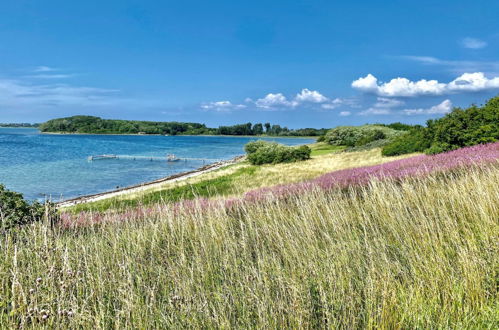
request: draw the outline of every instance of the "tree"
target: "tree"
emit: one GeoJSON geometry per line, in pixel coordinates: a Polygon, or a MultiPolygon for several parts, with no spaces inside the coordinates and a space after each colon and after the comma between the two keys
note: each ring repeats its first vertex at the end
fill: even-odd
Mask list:
{"type": "Polygon", "coordinates": [[[52,222],[58,221],[58,215],[57,211],[52,203],[40,204],[42,203],[35,202],[31,204],[24,200],[22,194],[7,190],[4,186],[0,184],[0,231],[7,230],[15,227],[24,225],[39,221],[48,216],[52,222]]]}
{"type": "Polygon", "coordinates": [[[264,124],[265,128],[267,134],[270,134],[271,124],[267,122],[267,123],[264,124]]]}
{"type": "Polygon", "coordinates": [[[253,134],[256,135],[262,135],[263,133],[263,125],[260,123],[258,123],[254,125],[252,131],[253,129],[253,134]]]}

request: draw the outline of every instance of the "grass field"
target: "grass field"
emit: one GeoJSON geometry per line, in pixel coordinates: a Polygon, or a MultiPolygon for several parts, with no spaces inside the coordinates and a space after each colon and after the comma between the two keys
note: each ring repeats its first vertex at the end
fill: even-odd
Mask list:
{"type": "Polygon", "coordinates": [[[182,181],[171,183],[166,183],[160,187],[147,190],[137,193],[119,196],[95,202],[77,205],[71,208],[72,212],[89,211],[102,211],[110,209],[122,210],[132,206],[145,205],[160,202],[169,202],[198,197],[213,197],[239,195],[249,190],[261,187],[302,181],[313,178],[325,173],[346,168],[373,165],[411,156],[407,155],[396,157],[382,157],[380,149],[376,149],[359,152],[341,153],[342,147],[330,146],[320,143],[312,145],[312,159],[304,162],[257,166],[253,166],[245,162],[229,166],[225,168],[182,181]]]}
{"type": "Polygon", "coordinates": [[[135,222],[132,216],[124,223],[69,230],[40,223],[0,236],[0,324],[6,328],[102,328],[215,327],[278,328],[282,327],[365,328],[497,328],[498,315],[497,271],[499,266],[497,238],[499,213],[499,169],[496,164],[399,181],[376,181],[355,189],[326,191],[314,190],[283,200],[271,200],[235,208],[193,209],[177,212],[165,207],[153,216],[135,222]]]}

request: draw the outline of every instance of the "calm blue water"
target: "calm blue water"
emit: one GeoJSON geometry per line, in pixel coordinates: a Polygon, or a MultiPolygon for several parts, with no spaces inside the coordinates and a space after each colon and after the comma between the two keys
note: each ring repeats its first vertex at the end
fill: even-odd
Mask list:
{"type": "MultiPolygon", "coordinates": [[[[39,134],[38,130],[29,128],[0,128],[0,184],[4,184],[8,189],[23,193],[26,198],[42,200],[48,197],[55,201],[101,192],[157,179],[176,173],[203,167],[203,161],[172,162],[141,160],[104,160],[88,162],[87,157],[91,155],[106,154],[116,154],[158,156],[163,157],[171,152],[179,157],[228,159],[244,153],[243,145],[256,138],[238,137],[171,136],[75,135],[49,135],[39,134]]],[[[284,144],[293,145],[314,142],[310,139],[272,138],[266,140],[274,140],[284,144]]]]}

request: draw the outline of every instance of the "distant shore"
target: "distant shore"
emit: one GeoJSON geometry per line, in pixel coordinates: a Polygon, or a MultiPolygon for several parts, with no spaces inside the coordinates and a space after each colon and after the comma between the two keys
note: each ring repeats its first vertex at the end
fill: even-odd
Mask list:
{"type": "Polygon", "coordinates": [[[152,181],[117,189],[100,193],[80,196],[75,198],[69,199],[56,203],[57,207],[70,207],[79,204],[93,202],[113,197],[134,193],[161,186],[163,184],[169,182],[177,182],[219,169],[229,165],[237,163],[245,159],[245,156],[238,156],[229,160],[212,163],[191,171],[183,172],[179,173],[152,181]]]}
{"type": "Polygon", "coordinates": [[[286,138],[309,139],[317,139],[319,136],[284,136],[262,135],[219,135],[201,134],[197,135],[187,134],[183,135],[183,134],[172,135],[154,134],[122,133],[124,134],[116,133],[78,133],[56,132],[40,132],[40,134],[53,135],[102,135],[107,136],[105,135],[114,136],[192,136],[215,137],[232,137],[236,138],[238,137],[261,138],[286,138]]]}

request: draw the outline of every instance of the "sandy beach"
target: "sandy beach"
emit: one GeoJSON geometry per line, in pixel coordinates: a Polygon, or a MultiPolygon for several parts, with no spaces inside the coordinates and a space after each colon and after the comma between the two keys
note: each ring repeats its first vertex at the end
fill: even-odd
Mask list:
{"type": "Polygon", "coordinates": [[[105,192],[94,194],[81,196],[76,198],[66,200],[56,203],[57,207],[70,207],[79,204],[93,202],[122,195],[135,193],[160,186],[167,182],[177,182],[219,169],[229,165],[237,163],[243,160],[246,156],[238,156],[229,160],[212,163],[191,171],[183,172],[156,180],[139,184],[105,192]]]}

